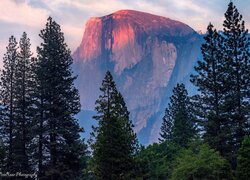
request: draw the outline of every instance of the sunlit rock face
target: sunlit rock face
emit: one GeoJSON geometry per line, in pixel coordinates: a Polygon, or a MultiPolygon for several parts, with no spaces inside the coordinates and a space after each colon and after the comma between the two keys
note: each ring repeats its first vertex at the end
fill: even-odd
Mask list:
{"type": "Polygon", "coordinates": [[[84,34],[80,45],[73,55],[74,61],[74,70],[78,77],[76,84],[79,90],[83,109],[94,110],[94,103],[100,93],[99,88],[104,75],[107,70],[111,71],[117,84],[118,89],[121,91],[125,99],[137,132],[142,143],[146,144],[157,140],[159,132],[159,127],[161,123],[161,117],[166,105],[173,86],[178,82],[188,83],[188,78],[199,55],[199,50],[201,38],[192,28],[180,22],[163,17],[141,12],[130,10],[121,10],[109,15],[101,17],[90,18],[86,25],[84,34]]]}

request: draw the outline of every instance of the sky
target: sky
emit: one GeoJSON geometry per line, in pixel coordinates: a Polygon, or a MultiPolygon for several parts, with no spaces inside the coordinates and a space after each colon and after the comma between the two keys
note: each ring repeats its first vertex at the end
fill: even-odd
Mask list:
{"type": "MultiPolygon", "coordinates": [[[[224,18],[225,11],[230,0],[0,0],[0,68],[2,65],[2,58],[5,52],[9,37],[14,34],[18,41],[24,31],[27,32],[28,36],[31,40],[32,50],[35,54],[36,48],[40,42],[39,31],[45,27],[46,19],[50,16],[58,23],[60,24],[65,36],[65,40],[72,52],[74,52],[81,41],[84,31],[85,24],[90,17],[97,17],[106,15],[122,9],[133,9],[167,17],[171,19],[180,21],[187,24],[197,31],[205,32],[209,22],[213,23],[217,29],[221,29],[224,18]]],[[[246,27],[250,30],[250,0],[233,0],[246,23],[246,27]]]]}

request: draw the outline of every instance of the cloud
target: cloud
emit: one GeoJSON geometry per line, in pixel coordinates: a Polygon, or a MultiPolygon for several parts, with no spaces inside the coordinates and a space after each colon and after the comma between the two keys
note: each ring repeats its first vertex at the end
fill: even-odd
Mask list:
{"type": "MultiPolygon", "coordinates": [[[[31,0],[29,1],[28,2],[28,3],[31,7],[40,9],[51,10],[47,4],[43,1],[39,0],[31,0]]],[[[23,0],[24,2],[26,1],[24,0],[23,0]]]]}
{"type": "Polygon", "coordinates": [[[16,1],[6,0],[2,0],[0,3],[1,10],[0,21],[5,22],[18,24],[23,25],[27,25],[32,27],[36,27],[40,26],[48,16],[48,12],[46,10],[42,9],[37,9],[33,8],[30,6],[24,1],[16,1]]]}

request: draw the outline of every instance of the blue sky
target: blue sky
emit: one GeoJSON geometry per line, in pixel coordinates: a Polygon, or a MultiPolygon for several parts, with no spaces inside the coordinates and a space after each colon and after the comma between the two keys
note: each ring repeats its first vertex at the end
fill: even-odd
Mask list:
{"type": "MultiPolygon", "coordinates": [[[[73,52],[80,43],[83,35],[85,23],[90,17],[106,15],[121,9],[132,9],[151,13],[167,17],[172,19],[181,21],[187,24],[197,31],[205,32],[207,26],[209,22],[213,23],[217,29],[221,29],[225,11],[226,11],[229,0],[0,0],[1,13],[0,18],[0,65],[1,67],[3,54],[5,53],[5,48],[8,42],[8,38],[13,35],[19,39],[23,31],[26,31],[31,40],[32,45],[32,49],[35,53],[36,46],[39,45],[40,40],[38,36],[39,32],[44,26],[48,16],[52,16],[60,25],[65,35],[66,41],[72,51],[73,52]]],[[[250,30],[250,0],[233,0],[246,22],[246,27],[250,30]]]]}

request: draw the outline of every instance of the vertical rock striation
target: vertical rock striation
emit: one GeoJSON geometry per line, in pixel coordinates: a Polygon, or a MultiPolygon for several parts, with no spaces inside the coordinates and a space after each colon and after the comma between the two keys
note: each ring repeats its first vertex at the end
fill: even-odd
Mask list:
{"type": "Polygon", "coordinates": [[[171,19],[142,12],[130,10],[121,10],[109,15],[101,17],[90,18],[86,25],[85,30],[81,44],[73,54],[75,72],[78,76],[77,85],[80,92],[82,105],[83,109],[93,110],[95,100],[99,95],[99,88],[105,72],[109,70],[112,72],[119,88],[125,98],[128,107],[131,113],[131,117],[135,125],[135,130],[139,135],[141,142],[146,143],[156,141],[159,133],[159,125],[161,121],[162,115],[171,92],[172,87],[178,82],[188,83],[188,78],[199,55],[199,51],[201,40],[200,35],[187,25],[171,19]]]}

